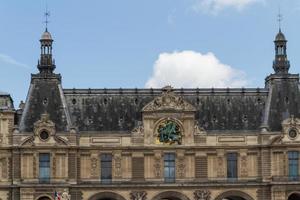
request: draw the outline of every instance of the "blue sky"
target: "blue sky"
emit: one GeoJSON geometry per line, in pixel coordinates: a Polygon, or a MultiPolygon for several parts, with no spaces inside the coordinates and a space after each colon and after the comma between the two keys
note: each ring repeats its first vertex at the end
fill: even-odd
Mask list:
{"type": "MultiPolygon", "coordinates": [[[[111,0],[107,1],[101,0],[48,0],[48,6],[51,13],[49,29],[54,39],[54,56],[57,65],[56,72],[63,74],[63,88],[109,88],[160,87],[166,84],[171,84],[177,87],[243,87],[264,87],[264,77],[273,72],[272,63],[274,56],[274,48],[273,41],[278,29],[277,18],[279,3],[284,17],[282,29],[288,40],[288,56],[291,62],[290,73],[298,73],[300,68],[300,38],[299,34],[300,10],[300,0],[294,0],[150,0],[111,0]]],[[[44,29],[45,0],[0,0],[0,91],[9,92],[13,97],[17,106],[20,100],[25,100],[30,82],[30,74],[37,72],[36,64],[39,57],[39,39],[44,29]]]]}

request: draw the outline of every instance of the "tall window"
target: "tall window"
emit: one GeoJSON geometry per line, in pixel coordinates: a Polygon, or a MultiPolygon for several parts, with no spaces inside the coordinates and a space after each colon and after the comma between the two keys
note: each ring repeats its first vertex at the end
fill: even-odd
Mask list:
{"type": "Polygon", "coordinates": [[[289,177],[293,179],[299,178],[298,177],[298,170],[299,156],[299,152],[297,151],[291,151],[289,152],[288,153],[289,169],[289,177]]]}
{"type": "Polygon", "coordinates": [[[49,183],[50,181],[50,154],[48,153],[40,153],[39,156],[39,181],[42,183],[49,183]]]}
{"type": "Polygon", "coordinates": [[[111,154],[106,153],[101,155],[101,182],[104,183],[111,183],[112,177],[112,154],[111,154]]]}
{"type": "Polygon", "coordinates": [[[165,153],[164,156],[164,176],[165,182],[175,182],[175,153],[165,153]]]}
{"type": "Polygon", "coordinates": [[[228,153],[227,156],[227,178],[236,179],[237,177],[237,153],[228,153]]]}

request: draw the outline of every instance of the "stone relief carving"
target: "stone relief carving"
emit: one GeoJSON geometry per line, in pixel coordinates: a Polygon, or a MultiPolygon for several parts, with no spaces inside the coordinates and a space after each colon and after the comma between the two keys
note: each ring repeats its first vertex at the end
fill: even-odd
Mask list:
{"type": "Polygon", "coordinates": [[[133,134],[139,136],[143,136],[144,134],[144,127],[142,123],[142,122],[139,121],[137,125],[131,132],[133,134]]]}
{"type": "Polygon", "coordinates": [[[155,111],[169,110],[184,111],[192,111],[192,112],[196,111],[195,107],[186,101],[181,97],[176,95],[174,92],[172,87],[171,86],[167,86],[163,88],[162,89],[162,95],[156,98],[145,106],[142,110],[145,112],[150,111],[148,112],[155,111]]]}
{"type": "Polygon", "coordinates": [[[1,157],[3,158],[0,158],[0,164],[2,165],[0,165],[2,172],[2,177],[0,178],[6,179],[7,177],[7,159],[5,157],[1,157]]]}
{"type": "Polygon", "coordinates": [[[184,155],[180,155],[182,156],[178,156],[177,161],[177,169],[178,177],[181,178],[185,178],[185,170],[186,166],[185,163],[185,159],[184,155]]]}
{"type": "Polygon", "coordinates": [[[194,196],[195,200],[210,200],[210,195],[211,195],[210,191],[206,190],[197,190],[194,192],[194,196]]]}
{"type": "Polygon", "coordinates": [[[121,163],[122,159],[120,154],[115,154],[114,157],[114,161],[115,169],[114,167],[115,177],[118,178],[122,178],[122,172],[121,163]]]}
{"type": "Polygon", "coordinates": [[[64,189],[64,191],[61,196],[61,200],[71,200],[71,194],[70,196],[66,189],[64,189]]]}
{"type": "Polygon", "coordinates": [[[53,161],[53,176],[56,177],[56,155],[55,154],[51,154],[53,155],[52,163],[53,161]]]}
{"type": "Polygon", "coordinates": [[[34,123],[34,131],[35,135],[39,135],[37,134],[43,129],[49,130],[50,134],[54,134],[55,130],[55,126],[54,122],[52,122],[49,118],[49,114],[47,113],[45,113],[41,115],[41,119],[34,123]]]}
{"type": "Polygon", "coordinates": [[[98,161],[96,157],[92,157],[91,160],[91,175],[92,177],[96,177],[97,175],[97,163],[98,161]]]}
{"type": "Polygon", "coordinates": [[[224,177],[224,173],[223,158],[224,160],[223,156],[218,156],[217,159],[218,167],[217,172],[217,176],[220,177],[224,177]]]}
{"type": "Polygon", "coordinates": [[[130,199],[133,200],[146,200],[147,193],[144,191],[132,191],[130,194],[130,199]]]}
{"type": "Polygon", "coordinates": [[[248,156],[244,155],[242,156],[241,157],[241,176],[243,177],[247,177],[248,176],[247,161],[247,157],[248,156]]]}
{"type": "Polygon", "coordinates": [[[155,155],[154,160],[154,173],[156,178],[161,178],[161,173],[162,175],[161,169],[162,165],[161,164],[161,156],[159,155],[155,155]]]}
{"type": "Polygon", "coordinates": [[[34,153],[33,158],[33,173],[34,177],[35,177],[39,176],[37,174],[37,169],[36,165],[37,165],[36,159],[36,155],[34,153]]]}
{"type": "Polygon", "coordinates": [[[194,135],[201,135],[206,134],[206,131],[203,129],[205,128],[203,128],[199,125],[198,121],[195,121],[194,131],[194,135]]]}

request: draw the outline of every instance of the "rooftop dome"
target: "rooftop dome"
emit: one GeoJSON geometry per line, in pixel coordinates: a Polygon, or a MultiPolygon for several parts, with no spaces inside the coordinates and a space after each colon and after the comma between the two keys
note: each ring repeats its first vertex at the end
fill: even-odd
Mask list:
{"type": "Polygon", "coordinates": [[[42,34],[41,39],[42,40],[52,40],[52,36],[51,36],[50,32],[47,31],[47,28],[46,31],[42,34]]]}
{"type": "Polygon", "coordinates": [[[282,30],[279,30],[279,32],[276,36],[275,41],[286,41],[284,34],[280,31],[282,30]]]}

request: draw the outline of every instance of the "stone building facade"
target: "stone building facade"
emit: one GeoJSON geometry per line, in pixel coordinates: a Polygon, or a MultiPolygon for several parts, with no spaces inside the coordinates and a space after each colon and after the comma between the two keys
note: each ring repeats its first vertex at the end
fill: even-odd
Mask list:
{"type": "Polygon", "coordinates": [[[158,89],[63,89],[60,74],[54,73],[55,65],[52,55],[52,36],[46,29],[41,38],[41,57],[38,63],[38,73],[32,75],[26,102],[21,104],[19,109],[14,109],[12,100],[8,94],[0,94],[0,200],[54,200],[55,192],[61,193],[65,191],[70,194],[72,200],[167,200],[291,200],[300,199],[299,159],[300,143],[300,107],[299,78],[298,74],[290,74],[286,50],[286,38],[280,30],[275,39],[275,59],[273,65],[274,73],[265,78],[265,88],[183,89],[175,89],[170,86],[158,89]]]}

